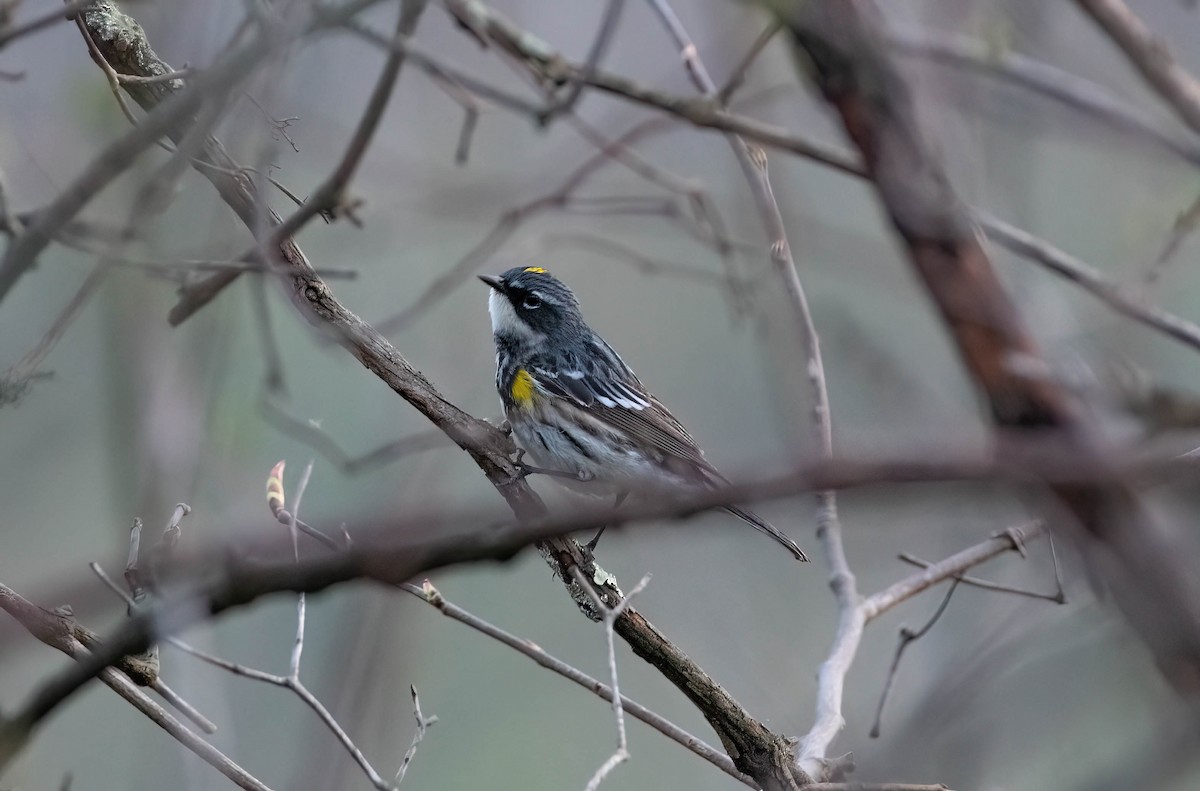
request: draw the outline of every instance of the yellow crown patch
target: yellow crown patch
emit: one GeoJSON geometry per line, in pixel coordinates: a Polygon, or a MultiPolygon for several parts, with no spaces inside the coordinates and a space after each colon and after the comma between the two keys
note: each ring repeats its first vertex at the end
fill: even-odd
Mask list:
{"type": "Polygon", "coordinates": [[[532,267],[526,267],[523,271],[527,273],[547,274],[547,270],[542,267],[534,266],[532,267]]]}

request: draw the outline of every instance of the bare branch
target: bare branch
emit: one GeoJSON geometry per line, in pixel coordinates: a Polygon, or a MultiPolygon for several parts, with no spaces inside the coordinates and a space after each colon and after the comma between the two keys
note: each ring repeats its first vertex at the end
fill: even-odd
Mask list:
{"type": "Polygon", "coordinates": [[[1019,255],[1041,265],[1053,273],[1079,286],[1118,312],[1194,349],[1200,350],[1200,326],[1136,297],[1117,283],[1084,262],[1027,233],[984,212],[977,211],[975,217],[986,230],[988,237],[1019,255]]]}
{"type": "MultiPolygon", "coordinates": [[[[624,77],[599,71],[592,78],[593,87],[669,114],[700,127],[736,134],[764,146],[781,149],[825,165],[850,176],[866,178],[868,174],[856,157],[842,150],[797,136],[787,130],[719,109],[710,101],[687,99],[650,89],[624,77]]],[[[1190,345],[1197,343],[1196,326],[1157,307],[1142,305],[1124,295],[1095,270],[1070,257],[1047,242],[977,210],[972,214],[988,237],[1017,254],[1070,279],[1124,314],[1190,345]]],[[[461,19],[473,19],[472,31],[486,36],[548,78],[565,79],[580,68],[565,60],[550,45],[518,27],[498,13],[479,2],[467,3],[463,0],[446,0],[445,4],[461,19]]],[[[1187,156],[1200,159],[1200,148],[1192,147],[1187,156]]],[[[462,278],[461,271],[442,276],[456,281],[462,278]]],[[[396,327],[388,325],[384,332],[390,332],[396,327]]]]}
{"type": "Polygon", "coordinates": [[[634,588],[629,591],[623,599],[614,606],[608,606],[599,593],[593,589],[591,581],[583,577],[576,566],[572,572],[581,588],[588,594],[597,609],[601,612],[605,632],[608,664],[611,684],[611,699],[617,731],[617,749],[598,769],[585,787],[585,791],[596,791],[611,772],[618,766],[630,758],[626,733],[622,697],[619,691],[619,683],[615,652],[615,640],[614,629],[616,621],[628,608],[634,596],[641,592],[650,581],[650,575],[644,576],[634,588]]]}
{"type": "MultiPolygon", "coordinates": [[[[315,528],[298,519],[286,509],[282,479],[283,473],[286,466],[286,461],[280,461],[272,469],[268,477],[267,486],[267,498],[268,506],[278,522],[288,527],[290,531],[298,530],[315,539],[328,548],[336,550],[342,548],[339,543],[315,528]]],[[[308,470],[312,470],[310,462],[308,470]]]]}
{"type": "Polygon", "coordinates": [[[1200,83],[1175,59],[1162,38],[1157,35],[1121,0],[1076,0],[1079,7],[1092,18],[1123,52],[1145,80],[1175,112],[1181,120],[1195,131],[1200,132],[1200,83]]]}
{"type": "MultiPolygon", "coordinates": [[[[275,52],[279,44],[274,36],[270,42],[255,42],[230,55],[220,64],[191,82],[187,90],[183,90],[146,115],[140,125],[106,147],[75,180],[70,183],[49,206],[38,212],[9,247],[0,263],[0,300],[4,297],[17,281],[32,265],[60,228],[72,218],[96,194],[124,171],[135,158],[164,135],[181,140],[189,126],[189,121],[209,96],[220,92],[245,79],[261,61],[275,52]]],[[[124,29],[114,18],[127,19],[117,11],[112,3],[99,2],[84,13],[84,19],[99,18],[87,27],[99,48],[106,44],[98,35],[101,25],[111,38],[124,29]]]]}
{"type": "MultiPolygon", "coordinates": [[[[1031,367],[1052,371],[1017,307],[1001,283],[914,110],[907,83],[886,56],[881,40],[878,8],[865,0],[780,3],[780,14],[798,48],[810,59],[809,74],[862,156],[874,186],[912,266],[936,304],[969,374],[988,400],[995,425],[1013,432],[1057,431],[1078,453],[1107,455],[1107,439],[1096,431],[1073,396],[1052,377],[1026,375],[1031,367]]],[[[1193,688],[1200,677],[1200,605],[1189,594],[1191,576],[1136,492],[1116,480],[1098,487],[1052,487],[1082,541],[1092,542],[1118,560],[1110,570],[1116,600],[1130,623],[1160,659],[1169,680],[1181,688],[1193,688]]]]}
{"type": "MultiPolygon", "coordinates": [[[[268,247],[277,247],[296,233],[313,217],[322,212],[328,211],[335,217],[342,213],[354,220],[354,204],[346,200],[345,191],[366,152],[389,101],[405,59],[404,53],[397,49],[392,49],[369,99],[368,104],[342,157],[334,171],[312,194],[299,209],[273,230],[269,241],[264,244],[268,247]]],[[[400,14],[395,35],[397,39],[411,36],[426,5],[426,0],[402,0],[400,14]]]]}
{"type": "Polygon", "coordinates": [[[38,343],[15,364],[0,376],[0,406],[14,404],[26,394],[32,381],[39,375],[39,368],[69,327],[78,317],[83,307],[96,292],[105,279],[109,268],[101,262],[95,266],[38,343]]]}
{"type": "MultiPolygon", "coordinates": [[[[251,791],[271,791],[268,787],[203,739],[196,735],[145,694],[123,673],[114,668],[106,668],[99,673],[101,681],[195,754],[215,768],[239,787],[251,791]]],[[[0,605],[36,638],[80,662],[88,661],[92,654],[77,637],[84,628],[67,616],[49,612],[29,602],[7,586],[0,585],[0,605]]],[[[31,733],[36,722],[20,717],[9,720],[0,719],[0,767],[19,750],[31,733]]]]}
{"type": "MultiPolygon", "coordinates": [[[[399,587],[433,606],[446,616],[464,624],[532,659],[537,664],[570,680],[603,699],[611,701],[613,691],[607,685],[548,653],[532,641],[520,638],[446,600],[434,586],[427,581],[420,587],[403,582],[399,587]]],[[[752,779],[737,771],[732,760],[690,733],[638,703],[622,695],[623,710],[711,763],[725,773],[752,787],[758,787],[752,779]]]]}
{"type": "Polygon", "coordinates": [[[1019,527],[1010,528],[1005,532],[932,565],[920,572],[864,599],[860,605],[865,621],[869,622],[906,600],[941,582],[954,577],[999,555],[1009,551],[1016,551],[1027,542],[1048,534],[1048,529],[1043,521],[1036,521],[1019,527]]]}
{"type": "Polygon", "coordinates": [[[95,0],[71,0],[63,6],[49,11],[18,25],[0,27],[0,50],[12,41],[30,34],[37,32],[58,22],[69,20],[79,10],[91,4],[95,0]]]}
{"type": "MultiPolygon", "coordinates": [[[[1047,533],[1055,572],[1056,591],[1049,594],[1006,585],[960,573],[953,576],[953,579],[961,581],[965,585],[995,592],[1053,602],[1059,604],[1066,604],[1066,598],[1057,557],[1057,553],[1054,548],[1053,537],[1051,533],[1047,533]]],[[[900,553],[899,559],[909,564],[928,569],[935,564],[915,556],[910,553],[900,553]]]]}
{"type": "Polygon", "coordinates": [[[590,48],[579,79],[570,81],[567,93],[540,114],[540,122],[546,123],[559,114],[570,112],[577,102],[587,81],[595,72],[607,49],[619,21],[625,0],[608,0],[601,24],[590,48]]]}
{"type": "Polygon", "coordinates": [[[421,710],[418,694],[415,686],[410,685],[410,691],[413,703],[413,711],[417,726],[413,739],[403,758],[393,782],[393,786],[397,787],[402,783],[408,768],[415,756],[418,747],[422,741],[429,726],[436,723],[439,718],[435,715],[426,717],[421,710]]]}
{"type": "Polygon", "coordinates": [[[930,618],[923,626],[914,631],[905,626],[901,626],[899,634],[899,642],[882,691],[877,708],[875,720],[869,733],[872,738],[878,738],[881,731],[881,721],[884,708],[895,679],[903,655],[908,646],[928,633],[945,612],[952,597],[958,586],[962,581],[962,577],[955,577],[948,589],[943,599],[930,618]]]}
{"type": "Polygon", "coordinates": [[[999,51],[985,42],[940,31],[935,37],[916,30],[898,29],[891,27],[886,34],[887,41],[899,54],[927,59],[970,71],[1024,88],[1068,106],[1119,129],[1138,135],[1194,165],[1200,165],[1200,146],[1192,136],[1174,133],[1148,120],[1144,111],[1127,104],[1104,86],[1014,51],[999,51]]]}

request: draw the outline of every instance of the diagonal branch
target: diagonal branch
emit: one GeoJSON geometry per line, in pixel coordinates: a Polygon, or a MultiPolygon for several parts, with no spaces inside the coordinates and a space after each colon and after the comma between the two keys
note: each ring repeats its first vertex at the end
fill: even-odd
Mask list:
{"type": "Polygon", "coordinates": [[[1200,133],[1200,83],[1173,56],[1164,40],[1156,34],[1121,0],[1077,0],[1077,5],[1094,20],[1123,52],[1144,79],[1192,130],[1200,133]]]}
{"type": "MultiPolygon", "coordinates": [[[[293,561],[289,550],[285,559],[262,560],[263,546],[218,546],[189,563],[190,578],[183,568],[172,570],[180,590],[151,609],[132,616],[108,639],[92,647],[93,653],[35,690],[25,708],[8,721],[0,720],[0,744],[7,729],[39,721],[106,667],[140,651],[162,636],[278,591],[313,593],[349,580],[368,579],[394,585],[436,568],[459,563],[509,559],[532,543],[567,572],[579,565],[602,593],[609,607],[621,599],[614,579],[592,562],[575,562],[567,553],[583,554],[576,543],[561,537],[573,532],[645,521],[651,523],[681,519],[722,505],[867,484],[938,480],[1038,480],[1038,475],[1055,476],[1081,489],[1111,480],[1111,465],[1078,455],[1038,462],[1034,456],[1016,463],[964,458],[914,461],[908,451],[902,459],[817,463],[757,484],[707,492],[681,502],[654,502],[622,509],[605,508],[522,521],[506,528],[497,528],[486,514],[474,513],[454,519],[443,513],[413,515],[403,523],[384,522],[357,533],[355,542],[339,552],[293,561]],[[445,529],[430,532],[427,526],[437,523],[445,529]]],[[[786,774],[774,762],[790,755],[790,744],[753,719],[733,698],[631,607],[614,627],[638,655],[652,664],[694,702],[717,732],[737,766],[769,789],[786,787],[773,781],[786,774]]],[[[1168,460],[1129,473],[1195,469],[1184,460],[1168,460]]],[[[0,767],[12,755],[0,753],[0,767]]],[[[967,568],[951,568],[950,576],[967,568]]],[[[511,486],[526,485],[518,478],[511,486]]]]}
{"type": "MultiPolygon", "coordinates": [[[[591,79],[592,87],[683,120],[698,127],[736,134],[762,145],[795,154],[856,178],[870,178],[870,174],[857,157],[839,148],[799,136],[786,129],[724,110],[708,100],[686,98],[645,87],[625,77],[598,70],[591,79]]],[[[1158,307],[1144,304],[1123,292],[1097,271],[1041,239],[1000,221],[982,210],[972,210],[972,218],[992,241],[1078,285],[1124,315],[1194,348],[1200,348],[1200,335],[1192,323],[1158,307]]],[[[465,0],[444,0],[443,4],[470,29],[520,59],[525,66],[548,81],[559,81],[579,72],[580,67],[568,61],[546,43],[477,0],[468,4],[465,0]]],[[[1193,148],[1179,154],[1200,159],[1200,146],[1193,148]]],[[[462,277],[461,271],[444,277],[462,277]]]]}
{"type": "MultiPolygon", "coordinates": [[[[391,97],[406,56],[401,49],[393,48],[389,52],[383,69],[373,89],[366,108],[339,163],[330,175],[304,203],[299,209],[274,229],[266,246],[277,247],[295,234],[318,213],[329,213],[336,218],[340,212],[353,217],[351,204],[345,200],[345,190],[363,158],[391,97]]],[[[395,37],[398,41],[412,35],[428,0],[402,0],[395,37]]]]}
{"type": "MultiPolygon", "coordinates": [[[[289,283],[294,302],[301,314],[328,334],[467,453],[522,521],[544,516],[545,508],[511,459],[514,448],[509,438],[487,423],[469,415],[450,402],[378,332],[340,303],[314,270],[293,239],[280,239],[274,269],[289,283]]],[[[614,628],[638,655],[655,666],[696,704],[717,732],[741,770],[757,778],[778,770],[788,744],[749,715],[727,692],[633,608],[627,609],[614,628]]],[[[586,557],[578,544],[551,531],[538,546],[584,612],[594,612],[586,595],[570,577],[570,568],[579,567],[588,579],[595,580],[608,606],[615,606],[622,597],[614,579],[586,557]]],[[[104,51],[112,38],[90,31],[107,59],[137,52],[141,57],[123,61],[122,72],[149,76],[171,70],[153,54],[140,27],[125,16],[121,52],[104,51]]],[[[228,173],[243,173],[220,151],[229,167],[210,177],[220,193],[250,229],[256,228],[257,215],[253,193],[246,190],[247,178],[231,182],[228,173]]],[[[228,575],[206,605],[213,614],[258,596],[262,585],[278,585],[280,577],[255,573],[235,583],[228,575]]],[[[89,673],[67,673],[36,694],[30,708],[38,720],[96,672],[95,666],[89,673]]],[[[145,617],[133,619],[105,649],[121,656],[120,646],[150,641],[156,623],[145,617]]],[[[370,4],[368,0],[351,0],[332,12],[319,15],[314,25],[329,26],[370,4]]],[[[161,92],[168,83],[128,84],[126,90],[150,88],[133,97],[147,109],[165,98],[161,92]]],[[[437,557],[418,553],[395,567],[394,581],[403,581],[420,572],[420,567],[437,557]]],[[[202,303],[180,303],[172,314],[173,322],[180,320],[202,303]]],[[[332,570],[354,551],[319,560],[332,570]]],[[[355,562],[360,572],[375,566],[376,561],[359,555],[355,562]]],[[[331,583],[333,578],[320,573],[309,582],[324,581],[312,591],[331,583]]],[[[184,613],[175,611],[163,615],[173,626],[184,613]]],[[[297,572],[297,568],[278,570],[285,577],[297,572]]]]}
{"type": "MultiPolygon", "coordinates": [[[[791,302],[800,333],[799,346],[803,351],[812,402],[812,432],[817,457],[826,460],[833,456],[831,410],[819,338],[805,292],[801,283],[784,222],[769,179],[767,156],[764,150],[750,147],[742,137],[731,133],[727,137],[737,160],[748,182],[765,231],[770,239],[770,259],[791,302]]],[[[844,551],[834,491],[820,491],[815,494],[817,531],[830,571],[830,581],[841,615],[834,645],[855,646],[863,624],[856,614],[857,593],[855,580],[844,551]]],[[[683,60],[694,83],[707,98],[719,99],[719,91],[699,56],[698,50],[667,0],[649,0],[680,49],[683,60]]],[[[839,730],[842,722],[840,682],[827,672],[827,664],[819,671],[817,715],[813,733],[839,730]]],[[[789,764],[787,780],[804,782],[821,777],[794,778],[789,764]]],[[[805,744],[812,744],[818,741],[810,736],[805,744]]]]}
{"type": "MultiPolygon", "coordinates": [[[[144,672],[130,664],[135,661],[126,657],[100,672],[101,681],[186,747],[226,776],[238,787],[252,791],[271,791],[268,787],[203,739],[195,734],[138,688],[135,682],[144,672]]],[[[86,645],[99,645],[98,638],[68,616],[47,611],[33,604],[6,586],[0,584],[0,607],[11,615],[37,639],[80,662],[89,660],[90,652],[86,645]]],[[[29,736],[35,723],[31,722],[5,723],[0,732],[0,767],[4,762],[4,757],[13,754],[29,736]]]]}
{"type": "MultiPolygon", "coordinates": [[[[420,587],[405,583],[400,587],[439,610],[443,615],[460,622],[527,656],[539,665],[561,675],[611,703],[613,693],[611,687],[553,656],[531,641],[516,636],[446,600],[439,590],[427,581],[420,587]]],[[[726,756],[657,713],[622,695],[623,710],[711,763],[725,773],[752,787],[758,787],[751,779],[736,770],[732,761],[726,756]]]]}
{"type": "Polygon", "coordinates": [[[1013,51],[998,51],[986,41],[940,32],[935,36],[908,29],[890,29],[887,33],[888,44],[899,54],[927,59],[1014,85],[1054,100],[1115,128],[1138,135],[1194,166],[1200,164],[1200,145],[1192,134],[1174,132],[1147,118],[1145,112],[1127,103],[1103,86],[1046,63],[1013,51]]]}
{"type": "MultiPolygon", "coordinates": [[[[117,177],[147,148],[165,135],[179,143],[190,128],[195,115],[209,97],[227,90],[247,77],[259,63],[277,50],[279,43],[256,41],[231,54],[220,64],[190,84],[187,90],[180,90],[149,112],[139,125],[109,145],[67,186],[51,204],[37,213],[10,245],[0,263],[0,301],[4,298],[23,274],[36,263],[38,257],[63,225],[67,223],[97,194],[117,177]]],[[[96,3],[83,12],[87,27],[98,47],[113,46],[117,35],[126,31],[110,26],[115,14],[120,16],[111,3],[96,3]]],[[[167,82],[148,87],[161,88],[167,82]]]]}
{"type": "MultiPolygon", "coordinates": [[[[913,109],[908,85],[888,59],[881,35],[878,9],[866,0],[777,2],[776,8],[806,63],[807,71],[859,151],[887,216],[954,340],[965,367],[987,399],[995,425],[1006,432],[1002,439],[1052,434],[1081,455],[1107,456],[1107,447],[1079,405],[1053,377],[1027,375],[1029,370],[1051,370],[992,266],[969,217],[955,193],[913,109]]],[[[1200,689],[1200,607],[1191,594],[1192,570],[1184,568],[1134,490],[1114,475],[1103,476],[1093,485],[1058,485],[1051,488],[1098,565],[1113,584],[1116,602],[1158,659],[1163,672],[1179,689],[1200,689]]]]}

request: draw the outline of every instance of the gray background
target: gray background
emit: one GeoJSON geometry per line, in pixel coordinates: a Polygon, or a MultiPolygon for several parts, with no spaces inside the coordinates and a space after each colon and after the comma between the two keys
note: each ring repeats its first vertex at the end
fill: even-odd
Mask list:
{"type": "MultiPolygon", "coordinates": [[[[290,486],[313,450],[265,423],[258,407],[264,364],[249,277],[179,329],[165,324],[174,289],[131,269],[115,272],[46,362],[55,374],[0,417],[0,580],[47,607],[70,602],[84,623],[102,630],[119,623],[124,610],[85,568],[93,558],[117,573],[133,515],[158,528],[178,500],[192,504],[186,541],[273,529],[261,489],[273,462],[288,459],[290,486]]],[[[919,624],[937,604],[937,593],[911,602],[870,627],[846,685],[846,729],[833,752],[855,751],[859,779],[946,783],[956,789],[1098,788],[1146,754],[1177,707],[1139,642],[1094,595],[1068,552],[1068,607],[961,590],[936,630],[909,650],[878,741],[866,737],[900,623],[919,624]]],[[[648,255],[717,273],[718,256],[659,217],[542,215],[492,257],[483,271],[544,264],[578,291],[588,317],[732,476],[774,470],[808,448],[803,368],[744,181],[722,137],[679,125],[637,147],[653,163],[703,182],[737,237],[760,245],[743,259],[759,285],[751,316],[735,316],[725,295],[706,282],[647,274],[591,249],[538,250],[546,233],[585,232],[617,240],[648,255]]],[[[613,748],[611,712],[605,703],[403,594],[349,584],[312,599],[304,677],[384,775],[394,771],[412,735],[408,684],[439,719],[419,751],[404,788],[580,788],[613,748]]],[[[979,403],[865,185],[785,154],[771,155],[771,173],[824,344],[839,451],[978,445],[985,437],[979,403]]],[[[1195,198],[1195,174],[1158,148],[1028,93],[916,60],[903,60],[963,197],[1047,238],[1126,283],[1156,254],[1176,215],[1195,198]]],[[[342,302],[371,322],[395,314],[479,240],[506,209],[553,189],[592,149],[563,123],[546,130],[498,108],[483,115],[467,167],[452,162],[461,113],[419,70],[408,66],[353,188],[365,226],[310,224],[300,242],[315,265],[356,268],[358,280],[330,282],[342,302]]],[[[655,575],[637,607],[771,728],[799,736],[811,725],[815,672],[832,639],[834,610],[820,562],[803,568],[737,521],[715,514],[683,524],[609,534],[599,559],[629,587],[647,571],[655,575]]],[[[73,26],[63,23],[0,51],[0,68],[27,72],[22,82],[0,83],[0,166],[17,209],[48,203],[126,124],[73,26]]],[[[379,52],[343,33],[294,52],[281,73],[248,89],[276,117],[294,116],[295,153],[246,100],[219,133],[238,159],[254,162],[266,144],[274,175],[302,196],[337,162],[383,61],[379,52]]],[[[227,788],[226,781],[98,684],[52,717],[0,786],[47,790],[72,771],[77,789],[227,788]]],[[[166,648],[163,675],[221,726],[214,742],[273,788],[367,788],[371,786],[306,708],[285,692],[220,673],[166,648]]],[[[841,497],[848,555],[866,593],[908,574],[897,551],[938,559],[1037,512],[1038,505],[1001,487],[926,486],[872,488],[841,497]]],[[[1180,128],[1073,3],[886,2],[892,22],[989,39],[1101,82],[1169,130],[1180,128]]],[[[318,422],[353,454],[428,425],[347,354],[319,343],[272,283],[269,314],[283,351],[292,413],[318,422]]],[[[999,249],[994,257],[1042,342],[1059,361],[1100,366],[1127,357],[1173,385],[1200,387],[1193,353],[1122,319],[1043,272],[999,249]]],[[[508,564],[438,572],[433,580],[448,598],[595,675],[604,674],[602,631],[582,618],[533,552],[508,564]]],[[[318,457],[303,516],[328,530],[371,513],[503,505],[466,456],[447,446],[351,478],[318,457]]],[[[498,415],[484,287],[470,278],[393,342],[451,400],[480,417],[498,415]]],[[[236,256],[250,238],[204,180],[189,173],[174,203],[128,255],[158,261],[236,256]]],[[[52,245],[0,309],[0,366],[10,365],[38,340],[95,258],[52,245]]],[[[293,598],[281,595],[187,632],[186,639],[238,662],[284,673],[294,628],[293,598]]],[[[241,17],[240,2],[130,4],[161,56],[174,64],[207,65],[241,17]]],[[[630,725],[632,760],[608,779],[605,789],[740,787],[689,753],[636,722],[630,725]]],[[[605,66],[667,91],[693,93],[676,53],[643,3],[630,2],[605,66]]],[[[747,113],[838,144],[840,132],[799,82],[780,38],[755,65],[743,94],[785,86],[747,113]]],[[[766,22],[758,10],[738,3],[678,1],[677,9],[720,82],[766,22]]],[[[575,59],[586,55],[602,4],[505,0],[495,6],[575,59]]],[[[33,685],[70,661],[0,619],[0,709],[19,706],[33,685]]],[[[516,90],[521,82],[430,7],[416,36],[429,52],[516,90]]],[[[620,646],[625,692],[714,744],[712,732],[679,693],[620,646]]],[[[1161,0],[1137,5],[1187,66],[1200,71],[1200,26],[1187,4],[1161,0]]],[[[1196,314],[1195,244],[1187,243],[1154,299],[1188,317],[1196,314]]],[[[152,149],[136,170],[87,207],[88,220],[124,223],[129,198],[164,153],[152,149]]],[[[762,512],[817,555],[809,498],[764,504],[762,512]]],[[[1052,589],[1045,543],[1025,562],[1009,557],[984,569],[993,578],[1052,589]]],[[[585,96],[580,113],[613,136],[648,112],[603,96],[585,96]]],[[[609,165],[581,195],[662,195],[617,165],[609,165]]],[[[391,6],[366,17],[378,31],[391,30],[391,6]]],[[[27,1],[22,15],[51,6],[27,1]]]]}

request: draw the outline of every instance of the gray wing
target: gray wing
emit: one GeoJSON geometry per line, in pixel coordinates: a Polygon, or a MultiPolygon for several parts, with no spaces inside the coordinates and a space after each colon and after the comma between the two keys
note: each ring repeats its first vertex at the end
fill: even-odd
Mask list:
{"type": "Polygon", "coordinates": [[[707,461],[689,433],[659,400],[648,392],[634,373],[603,339],[593,336],[589,355],[571,355],[554,370],[541,366],[535,366],[538,383],[546,392],[559,397],[570,399],[594,417],[623,431],[639,442],[657,449],[668,457],[686,461],[707,483],[714,484],[724,480],[707,461]]]}

